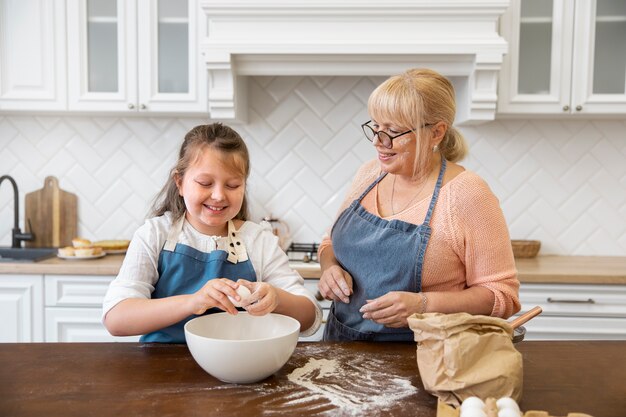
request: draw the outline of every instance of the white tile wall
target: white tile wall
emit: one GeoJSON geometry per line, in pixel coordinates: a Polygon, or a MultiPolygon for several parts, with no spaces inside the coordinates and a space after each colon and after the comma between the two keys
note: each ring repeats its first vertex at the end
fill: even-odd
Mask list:
{"type": "MultiPolygon", "coordinates": [[[[530,120],[497,121],[478,126],[461,128],[469,141],[471,154],[462,164],[483,176],[500,199],[513,238],[541,239],[543,253],[571,255],[626,255],[626,147],[626,120],[530,120]]],[[[253,171],[249,185],[249,196],[254,220],[270,213],[287,221],[296,241],[318,241],[331,222],[353,175],[360,164],[373,157],[371,145],[362,137],[359,124],[368,119],[365,104],[369,93],[382,79],[361,77],[252,77],[249,83],[249,122],[244,125],[232,125],[247,139],[251,154],[253,171]]],[[[42,188],[45,176],[56,175],[63,189],[77,194],[79,202],[79,233],[89,239],[129,238],[146,216],[151,201],[165,180],[184,134],[189,128],[209,120],[184,118],[0,116],[0,174],[10,174],[17,180],[20,191],[20,227],[24,229],[23,194],[42,188]]],[[[12,190],[8,183],[0,186],[0,246],[10,246],[13,210],[12,190]]]]}

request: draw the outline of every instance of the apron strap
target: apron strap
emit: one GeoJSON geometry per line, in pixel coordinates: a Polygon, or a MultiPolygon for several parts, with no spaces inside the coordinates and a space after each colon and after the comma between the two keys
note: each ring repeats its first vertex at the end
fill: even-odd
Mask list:
{"type": "Polygon", "coordinates": [[[185,218],[184,212],[180,217],[180,218],[176,220],[170,229],[168,233],[167,239],[163,248],[163,249],[171,252],[175,250],[176,245],[178,241],[178,238],[182,230],[185,218]]]}
{"type": "Polygon", "coordinates": [[[360,202],[373,188],[375,186],[387,175],[387,172],[383,172],[376,180],[372,182],[356,201],[360,202]]]}
{"type": "Polygon", "coordinates": [[[436,202],[437,201],[440,189],[441,188],[444,175],[446,168],[446,160],[442,155],[441,162],[441,166],[439,174],[431,200],[424,222],[424,224],[429,225],[436,202]]]}

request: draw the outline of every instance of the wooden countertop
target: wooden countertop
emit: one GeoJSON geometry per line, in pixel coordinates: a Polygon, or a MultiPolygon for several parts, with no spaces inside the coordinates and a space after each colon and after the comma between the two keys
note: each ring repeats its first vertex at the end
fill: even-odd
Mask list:
{"type": "MultiPolygon", "coordinates": [[[[557,283],[580,284],[626,284],[626,257],[557,256],[547,255],[529,259],[516,259],[516,263],[520,281],[524,283],[557,283]]],[[[108,255],[102,258],[91,260],[66,260],[58,258],[54,258],[34,263],[0,263],[0,274],[54,274],[87,275],[117,275],[124,255],[108,255]]],[[[291,265],[306,279],[317,279],[320,274],[318,263],[310,263],[295,262],[291,265]]]]}
{"type": "MultiPolygon", "coordinates": [[[[0,344],[0,415],[18,417],[50,415],[77,416],[196,416],[217,415],[224,416],[325,416],[359,415],[436,417],[436,399],[424,390],[417,367],[415,343],[311,343],[301,342],[285,366],[275,374],[258,383],[243,385],[223,383],[203,371],[195,362],[185,345],[122,343],[48,343],[0,344]],[[314,370],[306,379],[304,370],[313,368],[311,364],[320,359],[337,359],[337,371],[324,374],[314,370]]],[[[553,416],[564,416],[571,412],[580,412],[599,417],[622,417],[625,405],[624,394],[626,375],[626,341],[571,341],[537,342],[525,341],[515,345],[523,355],[524,371],[522,410],[546,410],[553,416]]]]}

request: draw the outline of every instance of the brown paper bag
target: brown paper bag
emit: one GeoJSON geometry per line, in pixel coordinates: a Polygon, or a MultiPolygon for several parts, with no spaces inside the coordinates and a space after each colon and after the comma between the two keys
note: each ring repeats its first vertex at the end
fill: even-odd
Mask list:
{"type": "Polygon", "coordinates": [[[448,404],[458,407],[465,398],[475,396],[480,398],[509,396],[519,402],[521,398],[523,375],[522,355],[514,348],[512,340],[513,328],[504,320],[499,318],[463,313],[447,314],[437,313],[413,314],[408,319],[409,327],[413,330],[417,348],[417,362],[421,378],[425,389],[448,404]]]}

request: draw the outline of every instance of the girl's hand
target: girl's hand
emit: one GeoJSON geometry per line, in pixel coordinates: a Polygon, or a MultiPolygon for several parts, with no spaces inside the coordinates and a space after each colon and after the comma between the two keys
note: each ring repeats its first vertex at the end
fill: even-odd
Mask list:
{"type": "Polygon", "coordinates": [[[326,299],[336,301],[341,301],[345,303],[349,303],[349,297],[352,293],[353,283],[351,275],[346,271],[337,265],[332,265],[323,272],[318,285],[319,293],[326,299]]]}
{"type": "Polygon", "coordinates": [[[379,324],[383,324],[387,327],[397,328],[408,327],[408,323],[407,318],[413,314],[421,311],[422,305],[421,295],[418,293],[393,291],[373,300],[367,300],[367,302],[359,311],[363,314],[363,318],[371,320],[379,324]]]}
{"type": "Polygon", "coordinates": [[[236,289],[238,284],[226,278],[211,279],[199,290],[195,293],[191,295],[190,301],[193,314],[199,315],[211,308],[216,307],[231,314],[237,314],[236,308],[228,298],[228,296],[237,297],[236,289]]]}
{"type": "Polygon", "coordinates": [[[248,313],[254,316],[261,316],[272,312],[278,307],[278,294],[276,288],[269,284],[264,282],[257,282],[253,283],[245,280],[238,280],[237,283],[244,285],[250,289],[252,293],[246,301],[250,303],[244,307],[248,313]]]}

